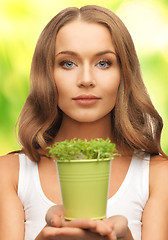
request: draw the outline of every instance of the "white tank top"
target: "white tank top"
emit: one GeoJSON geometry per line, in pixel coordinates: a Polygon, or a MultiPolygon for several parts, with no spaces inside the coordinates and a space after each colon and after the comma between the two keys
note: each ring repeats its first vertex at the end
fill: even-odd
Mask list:
{"type": "MultiPolygon", "coordinates": [[[[143,210],[148,199],[149,195],[149,165],[150,155],[142,153],[140,154],[136,154],[134,153],[127,173],[125,178],[118,191],[108,200],[107,205],[107,217],[114,215],[121,215],[125,216],[128,220],[128,224],[133,236],[134,240],[141,240],[141,221],[143,210]]],[[[55,204],[48,199],[43,192],[40,182],[38,167],[37,163],[32,161],[24,154],[19,154],[20,167],[19,174],[18,191],[18,195],[23,205],[25,213],[25,240],[34,240],[38,233],[42,230],[46,223],[45,220],[45,215],[48,209],[55,204]]]]}

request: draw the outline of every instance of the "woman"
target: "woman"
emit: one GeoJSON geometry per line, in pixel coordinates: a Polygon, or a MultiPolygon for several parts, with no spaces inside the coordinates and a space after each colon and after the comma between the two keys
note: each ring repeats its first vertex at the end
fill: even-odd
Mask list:
{"type": "Polygon", "coordinates": [[[0,204],[0,239],[27,239],[96,239],[155,240],[168,240],[167,222],[168,218],[168,164],[167,157],[162,150],[160,144],[160,138],[162,127],[162,120],[152,104],[148,95],[141,77],[139,63],[133,43],[127,30],[119,18],[109,10],[96,6],[86,6],[79,9],[75,8],[65,9],[53,18],[44,29],[38,41],[33,58],[30,78],[31,82],[30,92],[20,116],[18,126],[20,142],[22,146],[22,150],[19,155],[12,154],[1,157],[0,164],[0,189],[1,193],[0,204]],[[56,141],[75,138],[88,139],[99,137],[106,139],[108,137],[116,144],[118,151],[123,155],[113,162],[111,173],[107,211],[107,219],[102,220],[80,219],[69,221],[64,221],[58,178],[54,162],[45,156],[46,152],[46,147],[56,141]],[[45,214],[47,223],[45,227],[45,214]]]}

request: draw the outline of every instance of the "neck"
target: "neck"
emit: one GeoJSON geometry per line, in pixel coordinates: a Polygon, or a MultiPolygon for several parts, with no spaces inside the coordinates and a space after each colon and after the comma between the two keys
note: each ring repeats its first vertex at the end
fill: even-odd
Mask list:
{"type": "Polygon", "coordinates": [[[111,115],[109,114],[103,118],[93,122],[79,122],[72,119],[65,115],[63,118],[60,128],[57,135],[55,139],[55,141],[64,141],[65,139],[69,140],[75,138],[82,139],[86,139],[88,140],[96,138],[102,138],[104,139],[109,138],[112,142],[112,132],[111,119],[111,115]]]}

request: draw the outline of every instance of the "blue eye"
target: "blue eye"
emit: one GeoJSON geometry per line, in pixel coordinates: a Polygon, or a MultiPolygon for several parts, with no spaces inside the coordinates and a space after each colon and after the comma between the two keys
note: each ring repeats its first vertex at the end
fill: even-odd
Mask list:
{"type": "Polygon", "coordinates": [[[110,61],[106,60],[101,60],[98,64],[98,65],[100,68],[104,68],[104,69],[109,67],[112,63],[110,61]]]}
{"type": "Polygon", "coordinates": [[[65,68],[69,69],[73,67],[74,67],[74,63],[70,61],[63,61],[60,63],[60,67],[61,66],[65,68]]]}
{"type": "Polygon", "coordinates": [[[65,67],[69,68],[73,67],[74,64],[71,62],[66,62],[65,65],[65,67]]]}

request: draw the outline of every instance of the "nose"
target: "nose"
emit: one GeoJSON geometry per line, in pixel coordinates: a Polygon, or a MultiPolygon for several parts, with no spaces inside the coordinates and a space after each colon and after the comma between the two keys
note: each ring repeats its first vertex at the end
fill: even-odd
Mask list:
{"type": "Polygon", "coordinates": [[[84,65],[86,66],[83,66],[79,74],[77,84],[78,87],[84,87],[88,88],[89,87],[93,87],[91,88],[95,87],[96,83],[96,81],[95,81],[91,67],[88,65],[84,65]]]}

